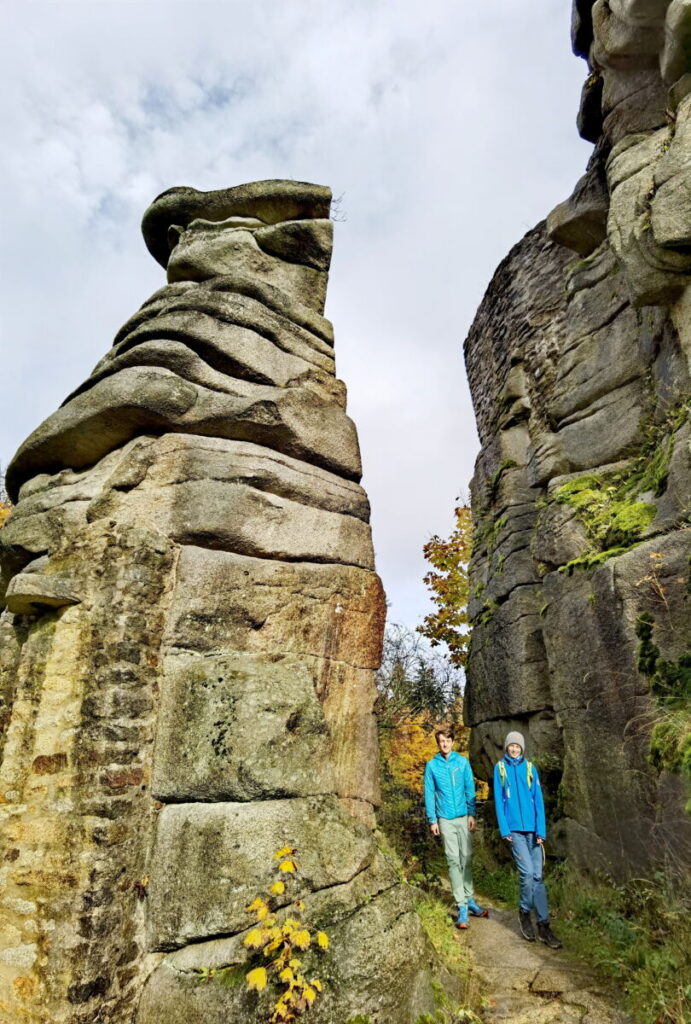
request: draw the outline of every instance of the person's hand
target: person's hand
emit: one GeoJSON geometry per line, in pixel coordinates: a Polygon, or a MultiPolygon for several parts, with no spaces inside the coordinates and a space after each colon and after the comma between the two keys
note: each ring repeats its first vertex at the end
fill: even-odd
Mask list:
{"type": "Polygon", "coordinates": [[[508,835],[501,837],[505,840],[510,843],[512,843],[512,837],[511,835],[508,835]]]}
{"type": "Polygon", "coordinates": [[[537,844],[541,846],[544,844],[544,839],[538,836],[536,839],[537,844]]]}
{"type": "Polygon", "coordinates": [[[472,816],[468,816],[468,828],[470,832],[476,831],[476,819],[472,816]]]}
{"type": "Polygon", "coordinates": [[[431,834],[437,837],[440,835],[439,825],[435,822],[430,825],[430,828],[431,834]]]}

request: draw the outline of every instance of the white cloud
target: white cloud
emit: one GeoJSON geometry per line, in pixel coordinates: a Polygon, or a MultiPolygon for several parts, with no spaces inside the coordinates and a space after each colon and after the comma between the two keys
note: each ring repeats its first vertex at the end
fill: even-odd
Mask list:
{"type": "Polygon", "coordinates": [[[560,0],[520,4],[515,0],[452,4],[445,0],[242,0],[217,4],[190,0],[140,3],[93,1],[16,4],[2,12],[4,39],[12,39],[4,60],[0,107],[7,157],[0,168],[3,208],[1,459],[6,462],[20,442],[89,372],[124,319],[162,282],[162,272],[146,253],[138,227],[144,208],[156,194],[174,183],[212,189],[264,177],[293,177],[329,184],[343,196],[348,220],[338,227],[327,311],[336,324],[338,369],[349,385],[350,410],[360,430],[380,568],[396,617],[412,623],[427,611],[420,548],[430,533],[449,530],[454,496],[468,484],[477,443],[462,365],[462,341],[495,266],[518,238],[571,190],[587,159],[588,148],[577,138],[574,123],[584,65],[570,55],[567,4],[560,0]]]}

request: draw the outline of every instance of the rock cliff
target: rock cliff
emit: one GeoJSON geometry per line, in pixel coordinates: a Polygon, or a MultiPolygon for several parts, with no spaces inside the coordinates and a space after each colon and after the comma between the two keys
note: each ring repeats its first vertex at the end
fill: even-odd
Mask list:
{"type": "MultiPolygon", "coordinates": [[[[358,1014],[397,1024],[434,1008],[429,953],[405,889],[372,838],[373,808],[378,798],[373,672],[379,665],[385,610],[383,590],[376,575],[356,431],[345,412],[345,387],[335,376],[332,326],[323,314],[332,239],[329,189],[295,182],[267,181],[211,193],[176,187],[157,198],[144,216],[143,231],[150,252],[166,268],[168,281],[124,326],[87,381],[25,441],[8,469],[7,484],[16,505],[0,536],[6,609],[0,621],[0,689],[4,727],[0,780],[2,863],[0,943],[0,1016],[5,1020],[50,1024],[217,1024],[254,1019],[258,997],[241,983],[247,959],[248,904],[272,882],[272,853],[286,844],[297,847],[305,919],[329,933],[331,948],[319,971],[326,986],[309,1019],[340,1024],[358,1014]],[[240,984],[201,983],[199,971],[235,967],[240,984]]],[[[289,913],[289,900],[276,897],[278,915],[289,913]]]]}
{"type": "Polygon", "coordinates": [[[482,446],[471,487],[476,532],[471,574],[473,632],[468,673],[467,708],[476,767],[487,777],[508,728],[519,727],[528,737],[529,755],[542,769],[549,792],[553,839],[581,865],[598,865],[621,876],[662,863],[689,864],[691,819],[685,809],[691,778],[691,620],[689,614],[691,531],[690,380],[691,358],[691,4],[686,0],[575,0],[572,46],[589,64],[577,123],[582,136],[594,143],[593,154],[572,195],[518,243],[497,270],[466,340],[465,355],[482,446]]]}

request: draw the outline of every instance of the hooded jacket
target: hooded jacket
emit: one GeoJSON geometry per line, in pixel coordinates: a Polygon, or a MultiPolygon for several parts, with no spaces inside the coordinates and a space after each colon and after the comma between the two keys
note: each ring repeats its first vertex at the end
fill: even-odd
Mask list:
{"type": "Polygon", "coordinates": [[[506,783],[502,782],[498,762],[494,769],[494,800],[499,830],[502,837],[508,836],[512,831],[533,832],[542,839],[546,839],[546,825],[543,796],[537,768],[533,765],[531,784],[528,785],[527,763],[522,754],[518,759],[505,754],[503,760],[506,773],[506,783]]]}
{"type": "Polygon", "coordinates": [[[424,793],[426,814],[429,822],[433,824],[440,818],[448,819],[475,814],[475,786],[471,768],[468,759],[452,750],[446,759],[440,752],[426,764],[424,772],[424,793]]]}

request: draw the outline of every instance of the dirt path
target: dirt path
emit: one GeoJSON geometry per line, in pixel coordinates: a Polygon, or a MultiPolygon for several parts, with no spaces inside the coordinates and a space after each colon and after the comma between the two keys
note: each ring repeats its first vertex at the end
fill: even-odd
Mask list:
{"type": "Polygon", "coordinates": [[[459,934],[460,940],[470,948],[477,972],[489,996],[489,1003],[481,1015],[488,1024],[604,1024],[630,1024],[630,1019],[613,1004],[611,994],[586,966],[573,960],[565,950],[552,950],[539,942],[528,942],[519,934],[517,912],[492,908],[490,919],[471,919],[469,931],[459,934]]]}

